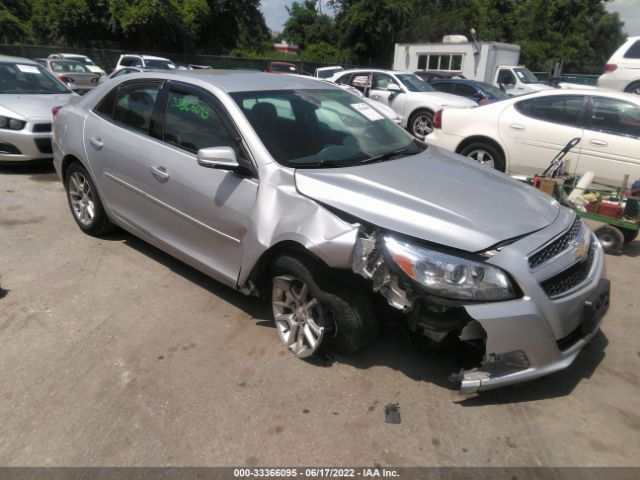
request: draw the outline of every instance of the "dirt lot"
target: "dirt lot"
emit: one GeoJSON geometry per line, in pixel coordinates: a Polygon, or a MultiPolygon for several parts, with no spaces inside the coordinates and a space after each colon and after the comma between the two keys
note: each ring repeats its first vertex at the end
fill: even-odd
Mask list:
{"type": "Polygon", "coordinates": [[[425,353],[411,346],[399,331],[392,330],[358,356],[310,363],[297,360],[284,350],[270,321],[269,307],[223,286],[122,231],[100,240],[81,234],[69,213],[61,185],[50,168],[0,168],[0,285],[5,295],[0,304],[0,465],[250,466],[255,465],[527,466],[640,465],[640,300],[638,289],[640,241],[627,246],[623,256],[607,256],[613,303],[601,332],[568,370],[528,384],[469,397],[460,396],[446,378],[456,367],[453,353],[425,353]],[[391,402],[400,402],[402,424],[384,423],[383,406],[391,402]]]}

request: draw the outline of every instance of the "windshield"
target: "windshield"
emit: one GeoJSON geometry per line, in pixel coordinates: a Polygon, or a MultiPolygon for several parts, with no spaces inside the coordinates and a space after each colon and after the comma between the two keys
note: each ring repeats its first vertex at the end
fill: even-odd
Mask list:
{"type": "Polygon", "coordinates": [[[539,83],[539,81],[535,75],[526,68],[514,68],[514,71],[522,83],[528,84],[533,83],[539,83]]]}
{"type": "Polygon", "coordinates": [[[89,69],[84,65],[78,61],[62,60],[50,61],[51,70],[56,73],[91,73],[89,69]]]}
{"type": "Polygon", "coordinates": [[[414,74],[397,74],[395,75],[398,79],[407,89],[412,92],[432,92],[436,91],[431,85],[424,80],[418,76],[414,74]]]}
{"type": "Polygon", "coordinates": [[[149,59],[145,59],[145,67],[149,68],[162,69],[171,70],[176,69],[175,64],[169,61],[165,60],[149,59]]]}
{"type": "Polygon", "coordinates": [[[231,93],[232,97],[240,107],[258,135],[275,160],[286,166],[301,168],[350,166],[369,161],[387,160],[394,156],[406,155],[417,153],[425,148],[392,122],[358,98],[345,91],[332,89],[328,90],[285,90],[231,93]]]}
{"type": "Polygon", "coordinates": [[[0,94],[70,94],[71,92],[51,74],[39,65],[12,63],[0,63],[0,94]]]}
{"type": "Polygon", "coordinates": [[[482,89],[491,96],[497,99],[504,99],[511,98],[510,96],[498,88],[488,83],[482,82],[478,82],[482,89]]]}
{"type": "Polygon", "coordinates": [[[337,68],[329,69],[325,69],[323,70],[319,69],[316,71],[317,75],[316,76],[320,78],[326,79],[331,77],[338,72],[344,70],[342,67],[335,67],[337,68]]]}

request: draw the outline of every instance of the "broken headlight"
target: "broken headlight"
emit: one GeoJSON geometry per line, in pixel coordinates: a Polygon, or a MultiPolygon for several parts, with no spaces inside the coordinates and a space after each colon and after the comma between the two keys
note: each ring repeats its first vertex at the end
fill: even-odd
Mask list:
{"type": "Polygon", "coordinates": [[[430,292],[441,297],[466,300],[503,300],[515,298],[514,289],[506,273],[499,268],[483,263],[455,256],[396,239],[390,236],[384,236],[384,243],[387,251],[395,263],[403,272],[430,292]]]}

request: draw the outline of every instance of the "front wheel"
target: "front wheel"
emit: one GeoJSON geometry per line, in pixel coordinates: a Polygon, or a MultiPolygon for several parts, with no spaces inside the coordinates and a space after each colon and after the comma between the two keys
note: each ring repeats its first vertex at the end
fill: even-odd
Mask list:
{"type": "Polygon", "coordinates": [[[408,129],[411,134],[422,140],[433,131],[433,112],[426,110],[418,110],[411,115],[408,124],[408,129]]]}
{"type": "Polygon", "coordinates": [[[606,253],[615,253],[620,250],[624,242],[624,235],[618,228],[608,225],[603,225],[594,232],[606,253]]]}
{"type": "Polygon", "coordinates": [[[271,272],[272,284],[272,308],[278,334],[287,348],[298,358],[307,358],[325,347],[338,353],[351,354],[362,348],[377,336],[378,328],[370,297],[358,281],[344,285],[332,275],[328,268],[300,255],[287,254],[278,257],[273,263],[271,272]]]}
{"type": "Polygon", "coordinates": [[[460,152],[461,154],[474,160],[483,165],[493,168],[502,172],[506,172],[504,155],[499,150],[499,149],[489,143],[481,142],[474,142],[464,147],[460,152]]]}

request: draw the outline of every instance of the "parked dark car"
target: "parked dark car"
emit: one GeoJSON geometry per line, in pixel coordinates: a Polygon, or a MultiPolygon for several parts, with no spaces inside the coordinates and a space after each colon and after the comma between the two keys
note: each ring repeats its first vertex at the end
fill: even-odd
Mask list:
{"type": "Polygon", "coordinates": [[[481,105],[510,98],[509,95],[493,85],[483,82],[465,79],[442,79],[440,80],[434,80],[430,83],[437,91],[449,93],[468,98],[477,102],[481,105]]]}
{"type": "Polygon", "coordinates": [[[413,73],[418,76],[427,82],[431,83],[430,82],[435,80],[444,79],[456,78],[457,79],[464,79],[465,77],[461,74],[450,72],[437,72],[418,70],[413,73]]]}

